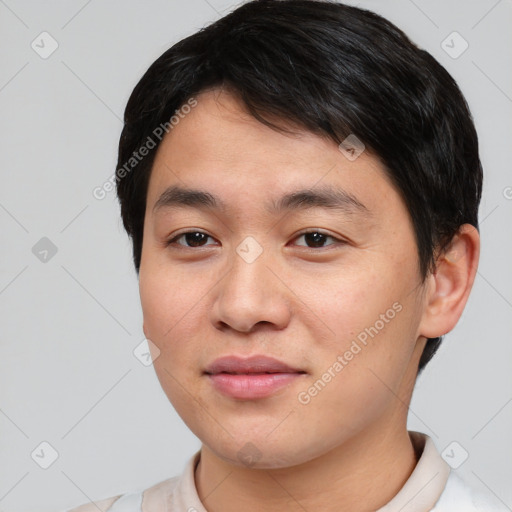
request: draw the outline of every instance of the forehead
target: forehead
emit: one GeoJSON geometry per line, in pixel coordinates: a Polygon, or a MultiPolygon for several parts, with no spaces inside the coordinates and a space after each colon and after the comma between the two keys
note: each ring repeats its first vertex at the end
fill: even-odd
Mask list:
{"type": "Polygon", "coordinates": [[[174,188],[208,191],[216,198],[230,206],[229,195],[236,195],[242,205],[254,207],[255,198],[267,212],[273,208],[277,214],[285,194],[307,189],[338,193],[364,205],[367,212],[376,211],[376,207],[384,201],[393,201],[403,208],[403,203],[378,159],[365,150],[356,160],[349,160],[334,141],[281,121],[276,124],[294,132],[283,133],[261,123],[248,113],[240,99],[224,91],[212,90],[196,96],[197,104],[173,126],[160,145],[154,162],[148,193],[148,208],[154,208],[157,202],[166,202],[161,197],[169,187],[174,188]]]}

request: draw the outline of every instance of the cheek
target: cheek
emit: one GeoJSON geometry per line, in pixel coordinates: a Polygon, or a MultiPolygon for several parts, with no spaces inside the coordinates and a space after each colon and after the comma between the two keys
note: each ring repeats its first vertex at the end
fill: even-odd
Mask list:
{"type": "Polygon", "coordinates": [[[329,345],[334,349],[345,350],[351,342],[359,336],[362,342],[370,336],[368,329],[374,334],[374,326],[377,321],[378,332],[387,330],[390,322],[389,318],[396,315],[392,305],[400,299],[400,292],[396,290],[392,279],[383,279],[383,274],[377,274],[374,270],[368,269],[358,270],[352,268],[349,272],[341,270],[337,273],[326,278],[322,281],[317,279],[315,288],[312,281],[310,287],[303,288],[307,293],[303,292],[302,296],[305,301],[317,315],[317,332],[320,327],[325,328],[329,345]],[[388,322],[384,324],[379,315],[384,315],[388,322]]]}
{"type": "MultiPolygon", "coordinates": [[[[316,380],[327,372],[326,380],[333,380],[325,386],[331,391],[320,392],[331,405],[344,403],[354,408],[355,417],[363,416],[366,408],[377,408],[399,388],[401,379],[409,364],[416,342],[416,330],[420,317],[416,296],[409,289],[413,274],[394,272],[367,272],[329,283],[323,294],[310,296],[312,307],[321,313],[317,316],[323,321],[316,324],[329,333],[317,346],[316,380]]],[[[314,331],[318,334],[320,327],[314,331]]]]}
{"type": "Polygon", "coordinates": [[[198,283],[194,282],[190,272],[186,276],[178,267],[166,266],[155,263],[148,257],[141,266],[139,276],[139,292],[143,312],[144,324],[148,336],[154,338],[153,342],[163,341],[163,338],[172,335],[176,325],[191,312],[200,299],[201,295],[201,288],[198,283]]]}
{"type": "Polygon", "coordinates": [[[194,306],[199,307],[198,300],[191,296],[196,287],[192,285],[187,288],[187,293],[183,292],[183,277],[175,269],[162,271],[162,267],[155,266],[151,267],[149,259],[141,267],[139,275],[139,290],[143,313],[145,335],[158,349],[158,357],[153,361],[153,366],[162,388],[173,405],[180,412],[190,414],[191,406],[189,396],[184,390],[191,389],[195,375],[189,370],[196,367],[193,357],[197,352],[191,349],[191,338],[190,334],[196,331],[197,320],[193,316],[198,313],[194,306]]]}
{"type": "Polygon", "coordinates": [[[139,278],[139,291],[143,314],[145,333],[155,344],[160,345],[160,339],[165,331],[171,327],[175,309],[169,306],[174,302],[173,296],[176,292],[176,288],[168,286],[168,281],[145,267],[141,267],[139,278]]]}
{"type": "Polygon", "coordinates": [[[300,390],[303,394],[296,397],[300,403],[298,411],[305,419],[302,428],[314,436],[317,429],[322,429],[324,442],[328,443],[339,436],[350,437],[372,424],[376,424],[392,410],[402,410],[402,404],[407,402],[406,397],[401,395],[401,381],[407,369],[413,344],[407,341],[410,334],[407,325],[409,320],[404,316],[408,314],[404,308],[382,329],[377,333],[363,330],[367,337],[348,336],[343,339],[339,339],[336,347],[329,347],[322,356],[322,361],[317,364],[317,372],[305,388],[300,390]],[[366,339],[365,344],[358,339],[366,339]]]}
{"type": "Polygon", "coordinates": [[[204,336],[200,336],[199,331],[205,327],[206,306],[208,299],[208,284],[201,280],[195,280],[191,271],[184,272],[178,267],[155,265],[151,268],[149,258],[139,273],[139,291],[142,306],[145,336],[155,344],[159,351],[159,357],[155,360],[154,365],[159,378],[165,380],[165,389],[176,384],[166,373],[167,371],[181,381],[193,377],[191,369],[197,368],[197,359],[201,352],[201,345],[204,341],[204,336]]]}

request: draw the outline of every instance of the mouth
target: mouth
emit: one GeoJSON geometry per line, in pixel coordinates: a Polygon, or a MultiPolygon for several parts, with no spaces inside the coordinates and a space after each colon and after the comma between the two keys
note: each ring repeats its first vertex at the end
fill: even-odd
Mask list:
{"type": "Polygon", "coordinates": [[[305,373],[303,372],[285,372],[263,371],[265,372],[259,371],[251,371],[233,372],[224,371],[220,372],[213,373],[205,372],[210,375],[226,374],[231,375],[258,375],[271,374],[292,373],[305,373]]]}
{"type": "Polygon", "coordinates": [[[217,359],[205,369],[205,373],[213,375],[221,373],[232,374],[265,374],[288,373],[307,373],[298,368],[289,365],[277,359],[271,357],[260,355],[245,358],[233,355],[231,356],[225,356],[217,359]]]}
{"type": "Polygon", "coordinates": [[[247,358],[243,358],[236,356],[226,356],[216,360],[206,368],[204,373],[217,391],[232,398],[249,400],[267,397],[296,381],[308,372],[286,364],[276,359],[266,356],[254,356],[247,358]]]}

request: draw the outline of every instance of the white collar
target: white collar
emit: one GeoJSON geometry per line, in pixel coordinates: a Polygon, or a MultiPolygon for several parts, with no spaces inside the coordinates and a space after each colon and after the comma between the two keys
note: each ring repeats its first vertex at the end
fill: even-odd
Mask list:
{"type": "Polygon", "coordinates": [[[450,467],[439,454],[431,438],[424,434],[410,431],[409,434],[416,452],[421,454],[416,466],[408,479],[395,497],[376,512],[423,512],[431,510],[440,497],[446,485],[450,471],[450,467]]]}

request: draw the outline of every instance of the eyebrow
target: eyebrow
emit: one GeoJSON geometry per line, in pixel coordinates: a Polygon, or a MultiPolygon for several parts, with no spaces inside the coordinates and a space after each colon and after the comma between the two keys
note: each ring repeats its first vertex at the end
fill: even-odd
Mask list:
{"type": "MultiPolygon", "coordinates": [[[[347,214],[359,213],[367,216],[371,214],[370,210],[352,194],[344,190],[327,185],[309,189],[301,189],[286,194],[281,197],[266,204],[266,209],[269,213],[278,214],[284,211],[301,210],[312,208],[321,208],[337,210],[347,214]]],[[[206,191],[195,189],[186,188],[175,185],[168,188],[160,195],[153,208],[153,212],[166,208],[184,207],[213,209],[218,210],[227,210],[227,206],[221,199],[206,191]]]]}

